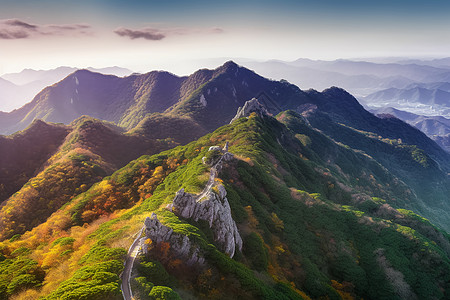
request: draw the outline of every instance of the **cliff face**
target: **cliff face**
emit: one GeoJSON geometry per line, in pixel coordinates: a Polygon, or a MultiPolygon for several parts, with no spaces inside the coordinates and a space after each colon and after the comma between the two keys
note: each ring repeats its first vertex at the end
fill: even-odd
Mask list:
{"type": "Polygon", "coordinates": [[[247,117],[253,112],[255,112],[260,116],[268,115],[269,114],[265,106],[259,102],[257,98],[253,98],[250,100],[246,101],[243,107],[239,107],[237,113],[234,118],[230,121],[230,124],[236,120],[243,117],[247,117]]]}
{"type": "MultiPolygon", "coordinates": [[[[233,159],[234,155],[228,152],[228,143],[222,148],[216,146],[209,149],[211,153],[217,152],[215,158],[212,163],[209,179],[203,191],[198,195],[187,193],[182,189],[177,192],[173,201],[167,208],[180,217],[196,221],[201,220],[207,221],[212,230],[219,249],[231,257],[234,256],[236,249],[242,251],[243,242],[231,213],[231,209],[227,198],[226,197],[227,193],[225,187],[221,184],[217,183],[215,179],[222,166],[223,161],[229,161],[233,159]]],[[[158,220],[155,213],[151,218],[147,218],[145,222],[147,236],[157,243],[163,241],[176,244],[175,247],[181,256],[189,254],[190,244],[189,240],[186,236],[172,237],[177,234],[171,229],[161,224],[158,220]]],[[[199,260],[196,256],[192,260],[199,260]]]]}
{"type": "Polygon", "coordinates": [[[220,250],[233,257],[236,249],[242,250],[242,239],[238,231],[236,224],[231,215],[231,209],[226,196],[226,188],[221,184],[217,184],[216,187],[218,192],[216,193],[211,187],[201,199],[199,199],[194,195],[186,192],[182,189],[178,191],[174,199],[173,204],[172,211],[180,217],[194,219],[195,221],[202,220],[207,221],[214,234],[214,237],[219,246],[220,250]]]}
{"type": "MultiPolygon", "coordinates": [[[[176,256],[184,259],[185,263],[189,266],[195,265],[198,266],[204,266],[205,260],[198,246],[191,242],[188,236],[174,232],[170,227],[164,225],[158,220],[157,216],[154,212],[151,217],[147,217],[144,223],[145,225],[145,236],[151,239],[153,243],[157,244],[163,241],[169,243],[172,250],[176,256]]],[[[142,245],[144,254],[148,252],[147,245],[142,245]]]]}

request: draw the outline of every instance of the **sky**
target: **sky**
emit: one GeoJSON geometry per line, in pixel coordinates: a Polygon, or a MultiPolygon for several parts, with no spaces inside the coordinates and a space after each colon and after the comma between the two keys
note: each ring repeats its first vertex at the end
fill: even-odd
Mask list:
{"type": "Polygon", "coordinates": [[[182,0],[139,0],[0,0],[0,74],[20,71],[25,68],[49,69],[61,66],[84,67],[99,67],[120,66],[139,72],[145,72],[155,69],[164,69],[180,75],[185,75],[201,67],[213,67],[218,61],[233,58],[261,60],[278,59],[287,61],[302,58],[331,60],[341,58],[390,57],[450,57],[450,0],[380,0],[376,1],[352,0],[259,0],[230,0],[226,1],[182,0]]]}

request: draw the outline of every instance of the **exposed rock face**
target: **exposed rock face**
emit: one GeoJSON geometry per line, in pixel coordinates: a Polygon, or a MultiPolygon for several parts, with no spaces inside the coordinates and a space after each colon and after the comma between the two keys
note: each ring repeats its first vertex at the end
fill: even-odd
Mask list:
{"type": "MultiPolygon", "coordinates": [[[[227,193],[225,188],[222,184],[218,184],[215,180],[217,173],[221,170],[223,161],[229,161],[234,158],[233,154],[228,152],[228,142],[226,145],[222,148],[215,146],[210,147],[209,151],[217,151],[219,155],[211,168],[209,179],[203,191],[198,195],[187,193],[182,188],[177,192],[173,202],[165,207],[180,217],[192,219],[196,221],[201,220],[207,221],[214,234],[214,238],[217,243],[220,250],[233,257],[237,248],[241,252],[243,243],[235,222],[232,217],[230,205],[226,197],[227,193]]],[[[181,257],[186,259],[188,264],[204,264],[204,259],[200,254],[199,248],[192,245],[187,236],[175,233],[172,229],[160,223],[154,213],[145,220],[145,232],[147,237],[151,238],[153,242],[158,243],[162,241],[169,242],[173,250],[181,257]]]]}
{"type": "MultiPolygon", "coordinates": [[[[151,239],[153,243],[157,244],[163,241],[170,243],[170,249],[179,257],[183,259],[185,263],[189,266],[195,265],[200,266],[205,266],[205,260],[198,246],[192,243],[188,237],[188,236],[182,234],[176,233],[169,227],[164,225],[158,220],[157,216],[154,212],[151,217],[147,217],[144,223],[145,225],[145,233],[146,237],[151,239]]],[[[144,253],[147,253],[147,245],[142,246],[144,253]]]]}
{"type": "Polygon", "coordinates": [[[234,118],[230,121],[230,124],[236,120],[243,117],[248,117],[252,112],[256,112],[259,116],[264,116],[269,114],[266,108],[255,98],[252,99],[248,101],[246,101],[243,107],[239,107],[237,113],[234,118]]]}
{"type": "Polygon", "coordinates": [[[226,189],[222,184],[216,185],[218,193],[214,192],[211,188],[205,193],[200,194],[201,198],[197,198],[196,195],[184,192],[184,188],[178,191],[174,199],[172,209],[174,213],[184,218],[191,218],[196,221],[200,220],[204,220],[208,222],[214,233],[214,237],[220,248],[220,250],[226,253],[233,258],[236,248],[242,251],[242,239],[238,231],[236,224],[232,218],[230,206],[226,197],[226,189]]]}

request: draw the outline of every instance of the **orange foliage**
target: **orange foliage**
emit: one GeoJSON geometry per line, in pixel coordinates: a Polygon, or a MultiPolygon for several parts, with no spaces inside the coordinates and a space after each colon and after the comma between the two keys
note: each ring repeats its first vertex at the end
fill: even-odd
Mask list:
{"type": "Polygon", "coordinates": [[[67,159],[51,166],[32,179],[17,193],[13,195],[1,209],[0,214],[0,228],[2,228],[0,235],[0,239],[8,238],[17,233],[21,234],[45,221],[52,213],[96,181],[100,179],[93,166],[87,163],[67,159]]]}
{"type": "Polygon", "coordinates": [[[353,300],[355,299],[353,295],[352,294],[353,288],[354,288],[352,283],[348,282],[346,282],[340,283],[335,280],[331,280],[332,286],[339,294],[343,300],[353,300]]]}

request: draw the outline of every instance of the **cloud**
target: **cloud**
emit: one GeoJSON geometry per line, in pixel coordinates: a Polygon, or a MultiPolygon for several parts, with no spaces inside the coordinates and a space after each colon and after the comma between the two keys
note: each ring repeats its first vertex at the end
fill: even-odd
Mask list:
{"type": "Polygon", "coordinates": [[[136,39],[140,38],[148,40],[161,40],[167,37],[167,36],[178,35],[203,34],[219,34],[224,32],[224,30],[216,27],[207,29],[191,28],[176,27],[172,28],[160,28],[146,27],[138,30],[134,29],[124,28],[126,27],[120,27],[113,31],[118,35],[123,37],[127,37],[131,39],[136,39]]]}
{"type": "Polygon", "coordinates": [[[30,24],[19,20],[17,19],[6,19],[8,20],[4,20],[4,24],[9,25],[15,27],[22,27],[26,29],[36,30],[39,27],[36,25],[30,24]]]}
{"type": "Polygon", "coordinates": [[[0,39],[23,39],[29,37],[29,35],[27,32],[23,31],[13,31],[2,29],[0,27],[0,39]]]}
{"type": "Polygon", "coordinates": [[[90,32],[91,26],[88,24],[64,24],[60,25],[56,24],[47,24],[41,25],[37,24],[33,24],[17,19],[4,19],[0,21],[0,39],[22,39],[38,37],[43,36],[63,36],[68,35],[72,36],[77,35],[90,35],[93,33],[90,32]]]}
{"type": "Polygon", "coordinates": [[[118,35],[124,37],[128,37],[132,39],[136,39],[141,38],[148,40],[160,40],[166,37],[166,35],[159,31],[159,30],[151,28],[144,28],[139,30],[135,30],[121,27],[113,31],[118,35]]]}
{"type": "Polygon", "coordinates": [[[46,26],[53,29],[62,30],[78,30],[85,29],[89,29],[92,27],[88,24],[68,24],[64,25],[48,25],[46,26]]]}

